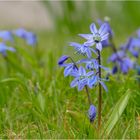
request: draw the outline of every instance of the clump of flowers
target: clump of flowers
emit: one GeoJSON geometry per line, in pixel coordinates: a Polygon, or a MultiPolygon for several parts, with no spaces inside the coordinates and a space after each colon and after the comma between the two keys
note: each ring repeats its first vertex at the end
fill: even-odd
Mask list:
{"type": "Polygon", "coordinates": [[[11,30],[1,30],[0,33],[0,52],[5,58],[6,56],[6,51],[16,52],[15,51],[17,50],[13,47],[14,40],[14,36],[20,37],[20,38],[24,39],[27,44],[31,46],[35,46],[37,42],[37,38],[35,34],[31,32],[24,30],[26,29],[21,28],[19,29],[9,31],[11,30]],[[7,45],[7,42],[11,42],[12,43],[11,46],[7,45]]]}
{"type": "MultiPolygon", "coordinates": [[[[116,48],[115,44],[113,38],[114,40],[114,34],[112,30],[108,21],[105,21],[106,25],[107,23],[108,33],[109,31],[109,36],[108,40],[103,43],[103,47],[105,47],[109,46],[112,50],[113,51],[112,55],[108,58],[108,62],[112,62],[114,66],[113,66],[112,70],[112,74],[114,74],[118,72],[120,72],[124,74],[127,74],[130,69],[134,69],[135,67],[135,63],[131,58],[130,56],[132,56],[136,58],[138,58],[140,50],[140,30],[137,31],[137,33],[138,37],[130,37],[125,44],[122,45],[118,48],[116,48]]],[[[104,23],[100,20],[98,20],[99,25],[101,25],[104,23]]]]}
{"type": "Polygon", "coordinates": [[[26,43],[31,46],[35,46],[35,45],[37,42],[37,38],[35,34],[31,32],[24,30],[26,29],[21,28],[17,29],[11,32],[16,36],[19,37],[25,40],[26,43]]]}
{"type": "Polygon", "coordinates": [[[90,122],[92,122],[95,120],[96,114],[97,113],[96,108],[93,104],[90,96],[89,89],[96,88],[94,87],[99,86],[99,91],[98,110],[98,126],[100,129],[101,121],[101,114],[102,90],[102,86],[107,92],[107,88],[104,82],[107,79],[103,78],[102,77],[102,68],[103,70],[107,70],[109,69],[101,65],[101,53],[103,45],[103,42],[107,41],[109,37],[108,28],[108,27],[107,23],[102,24],[98,31],[95,24],[93,22],[90,26],[90,29],[91,33],[89,34],[79,34],[79,36],[87,40],[82,44],[75,42],[70,42],[69,45],[73,47],[76,52],[77,53],[73,53],[77,55],[82,55],[84,58],[80,60],[76,61],[70,56],[66,55],[63,55],[58,61],[59,66],[64,68],[64,76],[71,76],[73,77],[73,81],[70,84],[71,87],[78,87],[78,91],[80,91],[84,89],[85,87],[87,95],[90,107],[89,106],[88,114],[90,122]]]}

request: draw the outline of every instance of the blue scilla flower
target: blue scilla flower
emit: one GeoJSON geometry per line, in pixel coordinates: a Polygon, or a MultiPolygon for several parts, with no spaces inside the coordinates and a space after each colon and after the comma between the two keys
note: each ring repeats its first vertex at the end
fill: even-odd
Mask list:
{"type": "Polygon", "coordinates": [[[139,55],[139,50],[138,50],[140,47],[140,39],[136,38],[129,38],[127,43],[126,44],[125,48],[126,46],[126,50],[128,50],[134,57],[138,57],[139,55]]]}
{"type": "Polygon", "coordinates": [[[14,34],[19,37],[25,39],[26,39],[26,30],[22,28],[20,28],[18,29],[13,31],[13,35],[14,34]]]}
{"type": "Polygon", "coordinates": [[[94,46],[92,45],[96,44],[96,50],[97,48],[100,52],[102,49],[102,41],[109,39],[108,38],[109,33],[107,32],[106,23],[102,24],[99,30],[97,30],[96,26],[93,22],[90,26],[90,30],[92,34],[80,34],[78,35],[88,40],[87,41],[87,42],[84,43],[88,46],[94,46]]]}
{"type": "Polygon", "coordinates": [[[98,70],[99,66],[100,67],[103,69],[108,71],[109,69],[101,65],[99,65],[97,59],[84,59],[80,60],[76,63],[85,63],[86,65],[86,69],[92,70],[96,69],[94,70],[98,70]]]}
{"type": "Polygon", "coordinates": [[[81,59],[83,60],[79,60],[77,63],[81,64],[79,63],[85,63],[86,65],[86,69],[93,70],[95,69],[96,71],[99,67],[99,65],[97,59],[81,59]]]}
{"type": "Polygon", "coordinates": [[[126,55],[124,51],[119,51],[115,53],[114,53],[109,57],[108,61],[111,62],[109,61],[113,62],[116,62],[118,60],[122,60],[122,58],[126,57],[126,55]]]}
{"type": "Polygon", "coordinates": [[[105,79],[100,79],[98,75],[97,74],[93,76],[89,79],[88,84],[89,87],[92,88],[98,84],[99,82],[107,93],[108,91],[108,90],[104,82],[102,81],[108,81],[105,79]]]}
{"type": "Polygon", "coordinates": [[[120,69],[124,75],[125,74],[128,73],[129,69],[132,69],[133,67],[133,63],[130,59],[130,58],[127,57],[125,58],[121,61],[118,61],[118,66],[119,64],[120,69]]]}
{"type": "Polygon", "coordinates": [[[12,47],[10,47],[4,44],[5,43],[0,43],[0,53],[4,56],[6,56],[6,51],[8,51],[15,52],[16,50],[12,47]]]}
{"type": "Polygon", "coordinates": [[[11,32],[9,31],[2,30],[1,32],[0,30],[0,38],[1,38],[3,42],[8,41],[13,42],[13,37],[11,32]]]}
{"type": "Polygon", "coordinates": [[[64,71],[64,75],[65,77],[69,75],[72,75],[73,72],[77,71],[77,65],[76,67],[75,63],[65,63],[67,64],[63,64],[60,66],[65,67],[64,71]]]}
{"type": "Polygon", "coordinates": [[[114,34],[110,25],[108,21],[106,19],[103,23],[103,21],[99,19],[97,21],[100,26],[104,24],[105,22],[106,24],[106,29],[109,34],[109,38],[111,38],[115,35],[114,34]]]}
{"type": "Polygon", "coordinates": [[[66,55],[62,56],[61,56],[58,61],[58,65],[65,68],[64,71],[64,75],[65,77],[72,74],[72,72],[78,70],[78,67],[75,65],[78,64],[74,62],[72,58],[66,55]],[[70,58],[72,62],[73,63],[66,63],[64,62],[70,58]]]}
{"type": "Polygon", "coordinates": [[[114,35],[114,34],[110,25],[107,19],[106,21],[105,19],[104,23],[102,20],[98,19],[97,21],[100,26],[104,24],[105,22],[106,24],[106,29],[109,34],[109,38],[105,40],[102,41],[102,46],[105,47],[110,46],[111,45],[109,39],[112,39],[114,35]]]}
{"type": "Polygon", "coordinates": [[[71,57],[68,57],[70,56],[64,55],[60,57],[58,61],[58,65],[61,66],[63,65],[66,60],[69,60],[67,59],[71,57]]]}
{"type": "Polygon", "coordinates": [[[130,37],[127,42],[127,43],[121,46],[121,49],[124,51],[129,51],[134,57],[138,57],[139,56],[140,46],[140,39],[138,38],[136,38],[130,37]]]}
{"type": "Polygon", "coordinates": [[[70,46],[74,47],[77,53],[80,54],[87,55],[88,58],[91,58],[92,54],[93,51],[96,55],[97,55],[96,51],[92,48],[89,46],[85,44],[80,44],[75,42],[71,42],[70,45],[70,46]]]}
{"type": "Polygon", "coordinates": [[[78,86],[78,91],[81,91],[84,87],[84,86],[88,85],[88,81],[90,76],[91,76],[95,73],[92,71],[91,71],[87,73],[86,74],[86,70],[81,66],[80,67],[78,70],[72,72],[72,76],[76,77],[75,78],[71,83],[70,85],[71,87],[75,87],[78,86]]]}
{"type": "Polygon", "coordinates": [[[91,104],[88,111],[88,116],[90,120],[90,122],[94,122],[96,115],[96,111],[97,113],[96,108],[93,104],[91,104]]]}
{"type": "Polygon", "coordinates": [[[109,61],[114,62],[115,62],[115,66],[113,67],[112,72],[114,74],[119,70],[124,74],[128,73],[129,69],[132,69],[133,68],[133,64],[134,64],[130,59],[130,58],[126,56],[125,52],[121,51],[120,51],[118,52],[117,52],[111,55],[111,58],[110,56],[109,61]]]}
{"type": "Polygon", "coordinates": [[[15,30],[12,32],[17,36],[25,40],[28,45],[34,46],[37,42],[37,38],[35,34],[31,32],[29,32],[22,28],[15,30]]]}
{"type": "Polygon", "coordinates": [[[31,32],[27,32],[26,35],[26,41],[28,45],[34,46],[37,42],[37,38],[35,34],[31,32]]]}

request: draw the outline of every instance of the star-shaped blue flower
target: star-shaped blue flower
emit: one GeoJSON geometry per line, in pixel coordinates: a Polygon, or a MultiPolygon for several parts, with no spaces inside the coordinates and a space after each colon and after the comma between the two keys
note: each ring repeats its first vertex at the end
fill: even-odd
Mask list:
{"type": "Polygon", "coordinates": [[[80,54],[86,55],[89,59],[90,57],[91,59],[92,53],[93,52],[97,55],[96,51],[92,48],[89,46],[85,44],[80,44],[75,42],[71,42],[70,45],[70,46],[74,47],[77,53],[80,54]]]}
{"type": "Polygon", "coordinates": [[[127,43],[121,46],[121,49],[124,51],[129,51],[133,56],[137,58],[139,56],[140,48],[140,38],[138,38],[130,37],[127,42],[127,43]]]}
{"type": "Polygon", "coordinates": [[[91,89],[92,88],[98,84],[99,82],[107,93],[108,91],[108,90],[104,82],[102,81],[108,81],[105,79],[100,79],[98,75],[97,74],[95,75],[90,78],[89,77],[88,85],[91,89]]]}
{"type": "Polygon", "coordinates": [[[87,64],[86,65],[86,69],[92,70],[96,70],[97,71],[99,67],[107,71],[109,71],[109,69],[101,65],[99,65],[97,59],[84,59],[80,60],[77,62],[78,64],[83,63],[87,64]]]}
{"type": "Polygon", "coordinates": [[[104,24],[105,22],[106,24],[106,28],[108,29],[106,29],[109,34],[109,37],[112,38],[114,34],[110,25],[108,21],[104,21],[104,23],[102,20],[98,19],[97,21],[100,26],[104,24]]]}
{"type": "Polygon", "coordinates": [[[102,24],[99,30],[97,30],[96,26],[93,22],[90,26],[90,30],[92,34],[80,34],[78,35],[88,40],[87,41],[87,42],[84,43],[88,46],[94,46],[92,45],[96,44],[96,50],[97,48],[100,52],[102,49],[102,41],[109,39],[108,38],[109,33],[107,32],[107,28],[106,23],[102,24]]]}
{"type": "Polygon", "coordinates": [[[89,77],[91,77],[94,73],[95,72],[91,71],[87,73],[86,73],[85,69],[81,66],[80,67],[78,70],[74,71],[73,70],[72,76],[76,77],[75,78],[71,83],[70,86],[73,87],[78,86],[78,90],[80,91],[85,87],[83,86],[88,85],[89,77]]]}
{"type": "Polygon", "coordinates": [[[127,57],[124,51],[120,51],[118,52],[117,52],[111,55],[110,59],[109,57],[109,62],[112,61],[110,62],[115,62],[115,66],[113,67],[112,72],[114,74],[119,70],[121,70],[122,73],[125,74],[130,70],[128,69],[132,69],[133,68],[133,64],[135,64],[129,59],[131,58],[127,57]]]}

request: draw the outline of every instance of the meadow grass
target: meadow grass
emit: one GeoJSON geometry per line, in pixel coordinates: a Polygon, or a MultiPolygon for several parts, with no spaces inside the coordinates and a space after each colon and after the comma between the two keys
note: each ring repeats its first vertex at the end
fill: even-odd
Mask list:
{"type": "MultiPolygon", "coordinates": [[[[102,129],[100,134],[97,133],[97,117],[92,125],[90,123],[87,116],[87,111],[89,107],[85,91],[78,92],[76,88],[71,89],[70,86],[71,77],[64,78],[63,73],[63,69],[57,65],[57,61],[61,54],[70,54],[69,49],[65,47],[68,41],[71,41],[72,36],[68,35],[60,35],[52,33],[40,33],[38,45],[34,48],[28,46],[21,40],[17,40],[15,47],[17,49],[16,53],[8,52],[7,58],[0,57],[1,61],[0,66],[0,112],[0,137],[7,139],[24,138],[41,139],[46,138],[50,139],[71,138],[75,139],[100,138],[136,139],[136,138],[140,137],[140,130],[138,118],[140,111],[140,85],[136,80],[136,74],[134,71],[130,71],[128,75],[120,75],[110,76],[109,82],[106,81],[109,92],[107,93],[103,92],[102,125],[102,129]],[[125,102],[123,96],[129,92],[130,98],[125,102]],[[122,110],[122,112],[116,119],[117,108],[122,110]],[[106,124],[110,125],[105,131],[106,124]],[[111,122],[107,122],[110,118],[111,122]],[[123,102],[124,100],[124,104],[120,104],[123,102]],[[124,109],[120,108],[124,106],[124,109]],[[110,132],[108,131],[110,126],[110,132]]],[[[102,57],[102,61],[105,66],[112,66],[106,62],[107,58],[111,52],[109,48],[105,48],[102,57]]],[[[98,102],[97,100],[98,94],[96,88],[90,91],[94,105],[97,106],[98,102]]]]}

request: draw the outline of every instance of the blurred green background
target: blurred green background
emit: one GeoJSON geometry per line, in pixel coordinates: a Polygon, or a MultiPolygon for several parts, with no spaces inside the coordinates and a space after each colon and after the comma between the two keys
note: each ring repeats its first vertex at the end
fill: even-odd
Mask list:
{"type": "MultiPolygon", "coordinates": [[[[99,19],[104,20],[105,17],[109,17],[111,26],[115,34],[115,42],[118,46],[126,41],[128,37],[136,31],[140,26],[140,14],[139,9],[140,5],[140,1],[67,1],[10,1],[4,2],[0,2],[0,25],[1,29],[13,29],[23,27],[30,31],[35,32],[38,38],[38,46],[34,48],[27,46],[20,39],[16,39],[16,45],[17,53],[13,54],[8,52],[7,60],[0,55],[1,62],[0,65],[0,131],[0,137],[5,139],[36,138],[40,139],[47,138],[65,138],[82,139],[99,138],[97,131],[97,118],[92,126],[87,118],[88,103],[84,91],[78,92],[76,88],[70,88],[69,84],[73,78],[68,77],[64,79],[63,75],[63,71],[57,64],[58,58],[63,54],[72,54],[73,51],[67,47],[69,42],[73,41],[79,42],[84,41],[76,35],[80,33],[90,33],[89,25],[99,19]]],[[[103,128],[107,125],[111,126],[109,127],[110,132],[108,136],[103,135],[103,138],[134,139],[138,139],[140,135],[140,126],[139,128],[140,120],[140,98],[139,85],[136,81],[136,73],[132,71],[127,75],[119,75],[111,76],[110,80],[107,84],[109,90],[109,94],[103,94],[102,131],[109,132],[103,128]],[[119,109],[123,112],[117,116],[116,114],[119,109]]],[[[106,48],[102,54],[102,62],[104,66],[112,67],[106,61],[108,57],[112,52],[110,48],[106,48]]],[[[90,91],[94,105],[98,105],[96,88],[90,91]]]]}
{"type": "Polygon", "coordinates": [[[111,19],[111,23],[112,27],[115,31],[116,35],[120,34],[127,34],[134,31],[134,30],[138,28],[140,23],[139,19],[140,17],[139,10],[140,2],[138,1],[111,1],[60,1],[56,2],[44,1],[44,3],[50,14],[52,18],[55,25],[55,29],[56,29],[62,32],[69,31],[73,33],[78,32],[84,31],[85,33],[85,29],[87,31],[89,24],[94,21],[94,22],[98,19],[104,19],[105,16],[107,16],[111,19]],[[58,10],[60,11],[58,13],[57,9],[58,10]]]}

